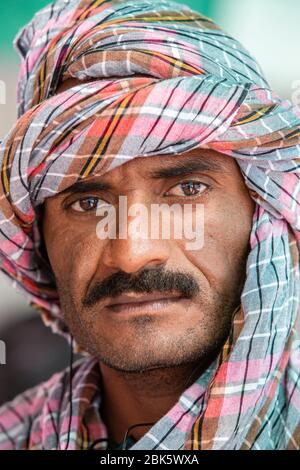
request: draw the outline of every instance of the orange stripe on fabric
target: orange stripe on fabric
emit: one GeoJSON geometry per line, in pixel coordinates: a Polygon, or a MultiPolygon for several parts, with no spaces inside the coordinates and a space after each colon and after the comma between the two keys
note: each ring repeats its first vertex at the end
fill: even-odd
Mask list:
{"type": "Polygon", "coordinates": [[[122,101],[119,107],[116,111],[115,115],[112,121],[106,134],[102,140],[94,155],[85,171],[82,176],[83,178],[89,175],[89,173],[93,167],[96,161],[101,153],[107,142],[113,133],[123,113],[124,109],[126,109],[127,105],[127,104],[132,97],[129,95],[122,101]]]}
{"type": "Polygon", "coordinates": [[[173,59],[166,55],[165,54],[154,51],[150,51],[141,49],[140,51],[146,53],[144,54],[153,55],[164,58],[166,60],[170,63],[175,65],[179,64],[183,64],[181,66],[182,69],[190,71],[198,74],[202,74],[205,72],[201,69],[199,69],[195,67],[184,64],[184,63],[176,58],[173,59]]]}

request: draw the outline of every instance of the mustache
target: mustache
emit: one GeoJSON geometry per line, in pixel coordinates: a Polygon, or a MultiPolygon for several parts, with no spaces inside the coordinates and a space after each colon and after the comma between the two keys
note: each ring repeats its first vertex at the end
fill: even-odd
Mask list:
{"type": "Polygon", "coordinates": [[[95,305],[100,301],[106,298],[113,297],[129,292],[142,293],[150,293],[154,291],[163,292],[177,292],[181,295],[189,299],[195,296],[199,293],[200,289],[198,284],[194,277],[187,273],[176,271],[172,271],[166,270],[162,267],[144,269],[136,274],[131,274],[121,271],[113,274],[101,282],[96,282],[83,301],[83,307],[91,307],[95,305]]]}

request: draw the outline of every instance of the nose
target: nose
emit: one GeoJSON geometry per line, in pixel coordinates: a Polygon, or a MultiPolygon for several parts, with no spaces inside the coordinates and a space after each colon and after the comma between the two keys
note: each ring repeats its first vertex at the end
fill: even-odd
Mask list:
{"type": "Polygon", "coordinates": [[[116,237],[107,239],[103,248],[101,261],[105,267],[115,270],[120,270],[129,273],[134,273],[149,267],[159,267],[166,264],[170,256],[170,240],[160,238],[160,237],[151,238],[152,233],[150,226],[154,222],[151,215],[151,204],[152,200],[144,189],[128,189],[126,196],[126,200],[125,205],[119,201],[119,209],[116,213],[117,220],[116,225],[116,237]],[[138,213],[143,215],[138,233],[142,236],[137,237],[136,231],[130,228],[132,221],[135,228],[135,217],[130,210],[137,204],[139,205],[138,213]],[[121,220],[119,218],[121,213],[121,220]],[[139,212],[140,208],[142,212],[139,212]]]}
{"type": "Polygon", "coordinates": [[[128,273],[134,273],[149,267],[159,267],[166,264],[170,255],[170,249],[168,240],[135,239],[131,237],[124,239],[117,238],[109,240],[104,250],[102,258],[102,263],[108,268],[115,270],[121,270],[128,273]]]}

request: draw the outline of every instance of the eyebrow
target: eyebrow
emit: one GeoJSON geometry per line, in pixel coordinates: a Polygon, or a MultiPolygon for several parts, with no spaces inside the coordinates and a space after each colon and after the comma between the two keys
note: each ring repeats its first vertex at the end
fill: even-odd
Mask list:
{"type": "MultiPolygon", "coordinates": [[[[154,179],[171,178],[188,175],[197,172],[221,172],[223,173],[229,170],[222,163],[205,158],[199,154],[198,156],[186,157],[186,161],[182,161],[175,162],[170,166],[150,171],[150,177],[154,179]]],[[[60,194],[81,192],[83,193],[97,190],[100,191],[106,191],[114,189],[110,183],[102,181],[86,181],[84,180],[78,181],[71,186],[61,191],[60,194]]]]}
{"type": "Polygon", "coordinates": [[[157,170],[151,171],[150,176],[155,179],[162,178],[171,178],[179,176],[184,176],[196,172],[202,172],[206,171],[213,172],[226,172],[227,170],[224,165],[214,160],[207,159],[200,155],[186,158],[186,161],[175,162],[174,166],[170,166],[163,168],[157,170]]]}
{"type": "Polygon", "coordinates": [[[61,191],[60,194],[72,193],[83,192],[83,193],[92,191],[96,190],[100,190],[107,191],[111,189],[112,189],[112,185],[108,183],[100,181],[88,181],[80,180],[82,181],[78,181],[71,186],[61,191]]]}

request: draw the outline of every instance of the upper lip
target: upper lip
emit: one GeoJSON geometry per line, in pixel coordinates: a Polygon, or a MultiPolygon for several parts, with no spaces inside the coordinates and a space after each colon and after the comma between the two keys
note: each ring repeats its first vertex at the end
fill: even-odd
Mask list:
{"type": "Polygon", "coordinates": [[[170,293],[154,292],[156,293],[132,294],[126,294],[118,296],[111,300],[106,306],[110,306],[123,304],[134,303],[153,301],[165,299],[178,299],[182,297],[182,295],[178,293],[170,293]]]}

